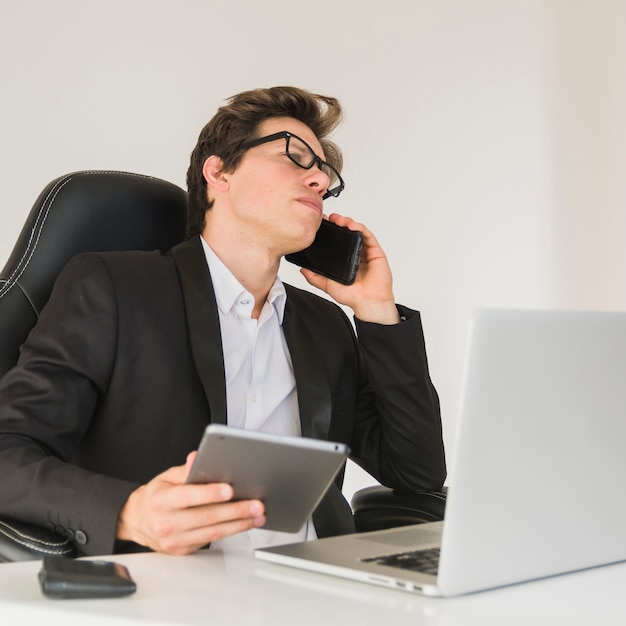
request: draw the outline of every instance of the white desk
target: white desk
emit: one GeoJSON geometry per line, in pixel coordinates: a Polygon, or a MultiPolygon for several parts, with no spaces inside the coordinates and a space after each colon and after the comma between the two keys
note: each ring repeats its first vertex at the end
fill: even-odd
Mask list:
{"type": "Polygon", "coordinates": [[[417,626],[460,625],[465,626],[561,624],[574,625],[626,625],[626,563],[452,599],[433,599],[255,561],[248,556],[225,557],[217,551],[200,553],[189,557],[169,557],[153,554],[124,555],[106,558],[127,565],[138,586],[136,594],[124,598],[100,600],[49,600],[41,594],[37,578],[40,562],[0,564],[0,623],[4,625],[37,623],[49,626],[167,624],[203,624],[237,626],[329,626],[342,625],[417,626]]]}

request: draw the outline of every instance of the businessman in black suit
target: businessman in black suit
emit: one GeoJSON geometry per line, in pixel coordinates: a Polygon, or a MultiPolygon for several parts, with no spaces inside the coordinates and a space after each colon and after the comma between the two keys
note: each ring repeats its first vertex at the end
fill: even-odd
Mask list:
{"type": "MultiPolygon", "coordinates": [[[[281,87],[245,92],[229,99],[202,131],[189,166],[189,239],[169,251],[83,254],[72,260],[61,274],[46,309],[22,349],[19,364],[0,381],[0,515],[49,526],[69,535],[85,555],[145,548],[180,555],[245,533],[266,544],[286,539],[265,534],[263,502],[232,500],[232,488],[226,484],[186,485],[185,480],[203,430],[209,422],[346,442],[355,460],[383,484],[408,492],[440,488],[446,476],[438,398],[429,376],[419,313],[394,303],[389,262],[374,236],[363,224],[333,213],[329,220],[364,234],[364,249],[355,284],[346,286],[303,269],[305,280],[354,312],[356,332],[340,308],[326,298],[282,284],[277,274],[282,256],[309,246],[323,217],[323,199],[341,193],[341,152],[327,137],[342,116],[338,101],[294,88],[281,87]]],[[[350,509],[342,496],[340,475],[296,540],[354,531],[350,509]]]]}

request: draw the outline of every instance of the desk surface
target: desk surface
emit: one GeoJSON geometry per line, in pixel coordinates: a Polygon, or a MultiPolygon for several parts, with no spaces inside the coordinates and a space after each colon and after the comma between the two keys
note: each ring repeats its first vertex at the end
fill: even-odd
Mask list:
{"type": "Polygon", "coordinates": [[[117,626],[147,624],[271,625],[326,626],[341,624],[412,625],[516,625],[564,623],[570,626],[596,624],[626,624],[626,563],[596,569],[451,599],[434,599],[256,561],[246,554],[224,556],[220,551],[208,551],[185,557],[170,557],[154,554],[121,555],[107,558],[126,565],[137,584],[137,592],[130,597],[101,600],[49,600],[41,594],[37,578],[40,562],[0,564],[0,620],[2,624],[30,623],[38,618],[48,626],[97,625],[113,623],[117,626]]]}

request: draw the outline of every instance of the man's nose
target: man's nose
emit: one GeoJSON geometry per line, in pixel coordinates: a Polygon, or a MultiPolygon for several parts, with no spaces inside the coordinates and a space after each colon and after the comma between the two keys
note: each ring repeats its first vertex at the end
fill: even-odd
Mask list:
{"type": "Polygon", "coordinates": [[[325,194],[330,184],[330,177],[316,164],[309,170],[307,170],[307,178],[306,185],[317,190],[318,193],[325,194]]]}

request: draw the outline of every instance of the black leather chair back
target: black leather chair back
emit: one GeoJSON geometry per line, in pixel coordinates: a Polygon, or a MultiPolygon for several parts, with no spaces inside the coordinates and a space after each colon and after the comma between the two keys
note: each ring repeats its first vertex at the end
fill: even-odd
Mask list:
{"type": "Polygon", "coordinates": [[[166,250],[184,239],[187,221],[186,192],[176,185],[156,178],[123,172],[95,171],[83,171],[69,174],[52,181],[42,192],[34,204],[12,252],[0,275],[0,377],[18,361],[19,348],[36,322],[40,312],[48,299],[57,275],[70,258],[81,252],[119,250],[166,250]]]}

